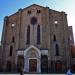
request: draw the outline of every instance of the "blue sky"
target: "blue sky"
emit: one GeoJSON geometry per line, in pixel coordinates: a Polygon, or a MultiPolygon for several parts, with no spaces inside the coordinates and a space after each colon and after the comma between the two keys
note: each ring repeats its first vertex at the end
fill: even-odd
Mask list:
{"type": "Polygon", "coordinates": [[[59,11],[65,11],[67,13],[68,23],[69,27],[71,24],[73,26],[73,30],[74,36],[75,38],[75,0],[0,0],[0,41],[1,39],[3,24],[4,15],[5,16],[9,15],[8,16],[16,12],[17,10],[18,12],[18,9],[27,7],[28,6],[32,4],[38,4],[46,7],[47,6],[52,9],[59,11]]]}

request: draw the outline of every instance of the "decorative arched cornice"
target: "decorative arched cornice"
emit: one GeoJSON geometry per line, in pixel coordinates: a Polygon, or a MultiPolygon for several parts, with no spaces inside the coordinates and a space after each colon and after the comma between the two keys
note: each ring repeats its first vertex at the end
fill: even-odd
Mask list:
{"type": "Polygon", "coordinates": [[[30,51],[29,50],[33,49],[32,48],[38,52],[40,58],[41,54],[40,48],[39,50],[37,47],[36,47],[32,45],[30,46],[25,50],[24,51],[24,57],[28,54],[26,53],[30,51]]]}

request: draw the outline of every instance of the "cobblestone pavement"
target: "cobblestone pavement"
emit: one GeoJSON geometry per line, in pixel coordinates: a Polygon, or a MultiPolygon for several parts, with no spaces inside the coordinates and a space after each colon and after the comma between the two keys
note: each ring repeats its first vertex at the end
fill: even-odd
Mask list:
{"type": "MultiPolygon", "coordinates": [[[[68,75],[66,74],[22,74],[25,75],[68,75]]],[[[0,74],[1,75],[21,75],[19,74],[0,74]]],[[[75,75],[75,74],[71,74],[74,75],[75,75]]]]}
{"type": "MultiPolygon", "coordinates": [[[[67,75],[65,74],[22,74],[25,75],[67,75]]],[[[1,75],[21,75],[19,74],[0,74],[1,75]]],[[[73,74],[71,75],[75,75],[75,74],[73,74]]]]}

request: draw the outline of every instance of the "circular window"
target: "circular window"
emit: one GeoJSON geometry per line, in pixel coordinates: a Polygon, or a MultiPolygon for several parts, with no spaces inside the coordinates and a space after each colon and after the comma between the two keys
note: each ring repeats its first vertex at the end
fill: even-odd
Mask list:
{"type": "Polygon", "coordinates": [[[31,24],[34,25],[37,23],[37,18],[36,17],[32,17],[31,20],[31,24]]]}
{"type": "Polygon", "coordinates": [[[16,24],[12,23],[11,27],[15,27],[15,25],[16,24]]]}
{"type": "Polygon", "coordinates": [[[54,21],[55,24],[58,24],[58,21],[54,21]]]}

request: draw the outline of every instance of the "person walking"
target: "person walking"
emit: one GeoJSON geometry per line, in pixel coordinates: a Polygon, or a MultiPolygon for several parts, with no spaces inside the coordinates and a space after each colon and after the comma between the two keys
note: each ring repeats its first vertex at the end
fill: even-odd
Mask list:
{"type": "Polygon", "coordinates": [[[69,70],[68,70],[66,75],[72,75],[70,68],[69,70]]]}

